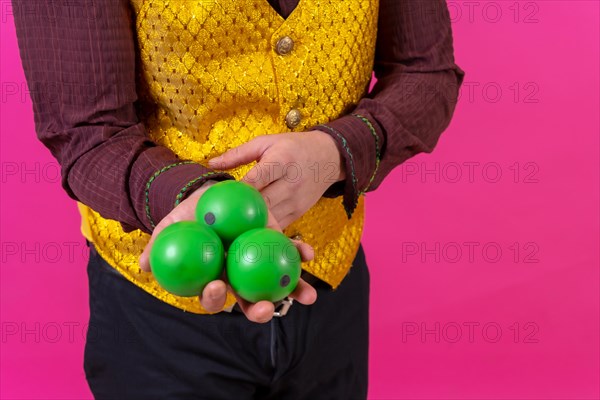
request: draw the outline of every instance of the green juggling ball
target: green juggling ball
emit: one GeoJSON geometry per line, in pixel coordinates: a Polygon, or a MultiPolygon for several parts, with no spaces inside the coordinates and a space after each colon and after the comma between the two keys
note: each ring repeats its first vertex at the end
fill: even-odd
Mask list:
{"type": "Polygon", "coordinates": [[[231,180],[227,180],[215,184],[208,188],[199,199],[196,208],[196,218],[198,223],[215,231],[221,239],[225,247],[229,247],[233,240],[246,231],[256,228],[265,228],[268,220],[268,213],[267,206],[260,192],[255,188],[247,183],[231,180]]]}
{"type": "Polygon", "coordinates": [[[299,252],[293,242],[281,232],[268,228],[257,228],[241,234],[230,246],[227,254],[226,265],[227,277],[232,288],[242,298],[253,303],[263,300],[275,302],[284,298],[296,288],[301,274],[301,258],[299,252]]]}
{"type": "Polygon", "coordinates": [[[192,221],[179,221],[168,226],[158,234],[152,246],[149,258],[150,265],[155,278],[162,287],[175,295],[188,297],[200,295],[207,283],[220,278],[224,265],[224,248],[220,239],[215,232],[192,221]]]}

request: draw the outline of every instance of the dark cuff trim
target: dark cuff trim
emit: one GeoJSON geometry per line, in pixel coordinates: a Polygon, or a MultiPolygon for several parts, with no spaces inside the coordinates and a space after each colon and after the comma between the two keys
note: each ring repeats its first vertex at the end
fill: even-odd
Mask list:
{"type": "Polygon", "coordinates": [[[149,193],[152,182],[161,174],[166,171],[172,168],[180,165],[191,164],[195,164],[195,161],[183,161],[168,165],[155,172],[146,184],[145,191],[144,196],[145,194],[145,208],[146,216],[152,229],[156,228],[151,216],[150,209],[149,193]]]}
{"type": "Polygon", "coordinates": [[[222,176],[223,172],[217,171],[210,171],[190,181],[182,188],[178,194],[177,193],[175,204],[174,202],[174,207],[175,207],[180,204],[186,194],[196,183],[213,175],[221,174],[222,176]]]}
{"type": "Polygon", "coordinates": [[[325,124],[321,124],[316,127],[321,127],[326,129],[336,135],[340,140],[344,149],[348,156],[350,163],[350,169],[353,191],[350,199],[349,196],[345,195],[343,200],[344,206],[348,219],[350,219],[358,203],[358,199],[359,193],[357,187],[357,178],[355,172],[355,167],[354,158],[351,152],[346,139],[339,131],[325,124]]]}
{"type": "Polygon", "coordinates": [[[371,133],[375,140],[376,156],[375,167],[371,176],[365,188],[361,191],[360,191],[359,195],[365,194],[368,190],[376,175],[378,171],[381,159],[379,140],[377,133],[374,127],[368,118],[358,114],[352,113],[351,115],[359,119],[363,122],[368,126],[371,133]]]}

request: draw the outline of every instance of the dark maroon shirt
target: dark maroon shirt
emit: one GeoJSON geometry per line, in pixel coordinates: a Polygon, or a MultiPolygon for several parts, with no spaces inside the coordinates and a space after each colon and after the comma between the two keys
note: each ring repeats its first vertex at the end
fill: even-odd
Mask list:
{"type": "MultiPolygon", "coordinates": [[[[62,186],[70,197],[89,206],[106,218],[119,221],[127,232],[137,229],[150,233],[153,229],[146,215],[145,191],[147,182],[157,170],[181,160],[169,149],[151,142],[136,112],[135,61],[136,45],[131,6],[127,0],[83,0],[76,2],[43,0],[13,1],[13,10],[21,59],[31,95],[37,136],[61,165],[62,186]]],[[[378,137],[380,150],[380,165],[367,191],[375,190],[392,169],[419,152],[431,152],[452,118],[464,73],[454,62],[451,24],[445,0],[381,0],[374,70],[378,83],[347,115],[315,128],[333,136],[344,159],[345,180],[334,184],[324,193],[327,198],[341,196],[348,215],[353,212],[359,192],[367,187],[376,166],[376,142],[367,123],[350,114],[360,114],[370,121],[378,137]]],[[[156,224],[173,209],[176,196],[187,183],[211,169],[199,164],[176,166],[159,175],[152,183],[148,196],[151,216],[156,224]]],[[[267,0],[285,19],[293,11],[299,0],[267,0]]],[[[209,177],[214,180],[233,179],[230,174],[220,173],[209,177]]],[[[200,179],[187,194],[204,184],[200,179]]]]}

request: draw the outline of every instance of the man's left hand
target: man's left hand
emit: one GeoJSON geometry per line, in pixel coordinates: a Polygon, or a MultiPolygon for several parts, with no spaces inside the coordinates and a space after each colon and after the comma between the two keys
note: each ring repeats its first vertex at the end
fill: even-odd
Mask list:
{"type": "Polygon", "coordinates": [[[234,168],[257,160],[257,164],[240,180],[253,186],[261,192],[272,215],[283,229],[300,217],[315,204],[332,184],[345,179],[344,161],[332,136],[324,132],[315,130],[306,132],[294,132],[262,135],[227,151],[220,156],[209,160],[209,167],[223,170],[234,168]]]}

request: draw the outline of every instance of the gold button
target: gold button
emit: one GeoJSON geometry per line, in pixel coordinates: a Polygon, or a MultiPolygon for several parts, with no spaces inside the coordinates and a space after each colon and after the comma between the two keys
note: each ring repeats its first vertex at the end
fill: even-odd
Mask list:
{"type": "Polygon", "coordinates": [[[286,123],[288,127],[289,128],[293,128],[299,125],[301,121],[301,116],[300,111],[296,109],[292,109],[287,113],[286,118],[286,123]]]}
{"type": "Polygon", "coordinates": [[[288,36],[283,36],[285,37],[280,38],[277,43],[276,46],[276,52],[280,55],[285,55],[291,52],[293,48],[294,44],[293,40],[288,36]]]}

